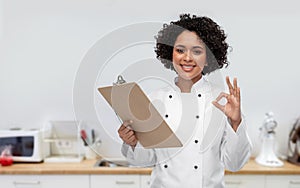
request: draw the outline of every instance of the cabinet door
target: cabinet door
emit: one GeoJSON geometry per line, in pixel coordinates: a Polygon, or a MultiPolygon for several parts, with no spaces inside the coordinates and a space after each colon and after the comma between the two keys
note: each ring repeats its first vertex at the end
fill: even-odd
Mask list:
{"type": "Polygon", "coordinates": [[[300,175],[267,175],[266,178],[266,188],[300,188],[300,175]]]}
{"type": "Polygon", "coordinates": [[[264,176],[262,175],[226,175],[225,178],[225,187],[228,188],[264,188],[264,181],[265,183],[264,176]]]}
{"type": "Polygon", "coordinates": [[[139,175],[91,175],[90,179],[91,187],[92,188],[101,188],[99,187],[108,188],[139,188],[140,186],[139,175]]]}
{"type": "Polygon", "coordinates": [[[1,175],[0,178],[0,187],[7,188],[56,188],[62,187],[83,188],[89,188],[89,175],[1,175]]]}
{"type": "Polygon", "coordinates": [[[40,181],[42,185],[43,188],[63,188],[63,187],[67,188],[71,187],[72,188],[90,188],[89,175],[41,175],[40,177],[40,181]]]}
{"type": "Polygon", "coordinates": [[[142,175],[140,176],[141,182],[141,188],[150,188],[150,179],[151,175],[142,175]]]}
{"type": "Polygon", "coordinates": [[[0,186],[4,188],[42,188],[41,181],[40,182],[39,176],[35,175],[0,175],[0,186]]]}

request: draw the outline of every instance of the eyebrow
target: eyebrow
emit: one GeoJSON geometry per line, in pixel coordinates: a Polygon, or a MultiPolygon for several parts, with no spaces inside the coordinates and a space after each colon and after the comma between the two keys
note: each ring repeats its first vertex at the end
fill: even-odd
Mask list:
{"type": "MultiPolygon", "coordinates": [[[[198,48],[203,49],[205,49],[201,46],[193,46],[192,49],[198,48]]],[[[183,45],[179,44],[175,46],[173,47],[178,47],[187,48],[183,45]]]]}

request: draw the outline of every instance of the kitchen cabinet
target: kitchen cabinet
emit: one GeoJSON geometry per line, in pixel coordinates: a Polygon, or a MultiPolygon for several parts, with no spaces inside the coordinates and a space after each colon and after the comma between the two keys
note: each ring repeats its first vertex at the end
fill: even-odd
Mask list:
{"type": "Polygon", "coordinates": [[[10,188],[47,188],[62,187],[83,188],[89,188],[89,175],[12,175],[1,175],[0,177],[1,187],[10,188]]]}
{"type": "MultiPolygon", "coordinates": [[[[228,188],[251,188],[255,187],[258,188],[264,188],[265,181],[265,177],[262,175],[225,175],[225,187],[228,188]]],[[[141,188],[150,188],[150,175],[141,175],[141,188]]]]}
{"type": "Polygon", "coordinates": [[[89,175],[42,175],[41,174],[40,179],[42,186],[42,188],[54,188],[63,187],[82,188],[89,188],[90,183],[89,180],[89,175]]]}
{"type": "Polygon", "coordinates": [[[300,175],[225,175],[225,187],[228,188],[248,188],[252,187],[261,188],[300,188],[300,175]]]}
{"type": "MultiPolygon", "coordinates": [[[[7,188],[58,188],[62,187],[83,188],[150,188],[150,178],[151,168],[106,168],[94,167],[96,160],[85,160],[80,163],[24,163],[17,163],[7,167],[0,167],[0,187],[7,188]]],[[[300,188],[300,167],[286,162],[283,168],[274,168],[259,166],[254,160],[250,160],[243,169],[236,173],[226,172],[225,179],[225,184],[226,188],[280,188],[300,188]]]]}
{"type": "MultiPolygon", "coordinates": [[[[254,188],[252,187],[260,188],[264,188],[265,180],[264,176],[262,175],[225,175],[225,187],[228,188],[254,188]]],[[[150,175],[141,175],[141,187],[139,188],[150,188],[150,175]]]]}
{"type": "Polygon", "coordinates": [[[264,188],[265,181],[263,175],[225,175],[225,179],[224,177],[225,183],[225,187],[228,188],[254,188],[252,187],[260,188],[264,188]]]}
{"type": "MultiPolygon", "coordinates": [[[[118,175],[112,174],[108,175],[98,174],[85,174],[81,175],[0,175],[1,187],[10,188],[48,188],[61,187],[84,188],[97,188],[101,187],[110,188],[150,188],[150,175],[140,175],[136,174],[132,175],[130,174],[118,175]]],[[[300,175],[225,175],[225,187],[228,188],[295,188],[300,188],[300,175]]]]}
{"type": "Polygon", "coordinates": [[[41,184],[41,183],[37,175],[12,175],[14,176],[8,175],[1,175],[0,177],[1,187],[10,188],[38,188],[42,187],[41,184]]]}
{"type": "Polygon", "coordinates": [[[140,175],[90,175],[90,188],[97,188],[101,187],[108,188],[140,188],[140,175]]]}
{"type": "Polygon", "coordinates": [[[266,175],[266,184],[265,188],[300,188],[300,175],[266,175]]]}

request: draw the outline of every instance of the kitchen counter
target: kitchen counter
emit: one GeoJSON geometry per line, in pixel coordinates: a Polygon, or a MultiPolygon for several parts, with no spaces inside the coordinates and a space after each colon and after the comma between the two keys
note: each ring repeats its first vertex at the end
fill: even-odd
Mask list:
{"type": "MultiPolygon", "coordinates": [[[[122,167],[93,167],[97,160],[85,160],[80,163],[18,163],[11,165],[13,166],[0,167],[0,174],[24,174],[28,175],[33,174],[142,174],[146,175],[151,174],[151,168],[122,167]]],[[[277,175],[300,175],[300,167],[292,164],[285,161],[283,167],[264,167],[257,164],[255,162],[252,158],[241,170],[237,172],[233,172],[225,171],[225,174],[229,174],[232,175],[236,174],[243,175],[256,175],[260,174],[277,175]]]]}

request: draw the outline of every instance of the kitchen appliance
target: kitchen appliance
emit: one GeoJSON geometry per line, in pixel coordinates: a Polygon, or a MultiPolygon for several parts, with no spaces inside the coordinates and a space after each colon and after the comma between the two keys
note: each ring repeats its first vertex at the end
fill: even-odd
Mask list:
{"type": "Polygon", "coordinates": [[[300,165],[300,118],[298,118],[294,124],[292,129],[289,135],[289,140],[288,161],[294,164],[299,165],[300,165]]]}
{"type": "Polygon", "coordinates": [[[49,147],[45,144],[42,143],[42,134],[41,130],[26,130],[18,129],[16,130],[0,130],[0,153],[6,148],[9,146],[11,149],[11,153],[13,161],[18,162],[40,162],[44,160],[44,156],[47,155],[47,151],[49,150],[49,147]]]}
{"type": "Polygon", "coordinates": [[[265,119],[262,126],[260,128],[262,142],[261,149],[259,154],[255,159],[256,162],[261,165],[265,166],[274,167],[278,167],[283,166],[283,161],[279,160],[274,151],[275,141],[275,131],[274,131],[277,125],[277,123],[274,118],[273,116],[274,116],[272,112],[267,112],[266,115],[265,119]]]}

